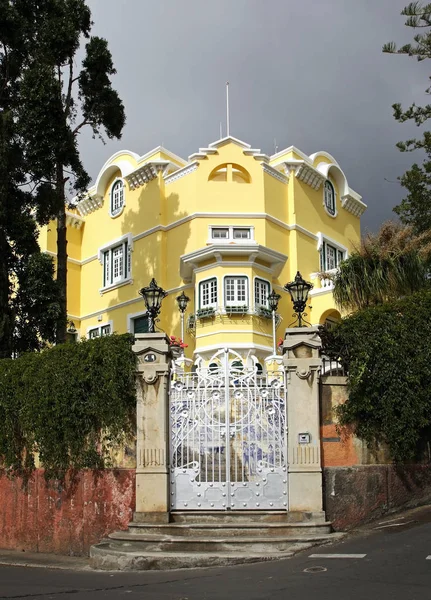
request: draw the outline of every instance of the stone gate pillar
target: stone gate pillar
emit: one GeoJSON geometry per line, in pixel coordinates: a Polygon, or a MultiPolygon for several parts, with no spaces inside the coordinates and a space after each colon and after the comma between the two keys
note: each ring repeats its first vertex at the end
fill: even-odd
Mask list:
{"type": "Polygon", "coordinates": [[[316,327],[287,328],[283,348],[283,363],[287,371],[287,399],[289,510],[318,512],[322,511],[322,477],[320,443],[319,395],[319,380],[322,362],[320,356],[321,341],[316,327]]]}
{"type": "Polygon", "coordinates": [[[171,361],[171,356],[168,336],[163,333],[136,334],[133,349],[137,356],[136,384],[137,400],[137,433],[136,508],[135,518],[141,521],[168,522],[169,518],[169,410],[168,389],[171,361]]]}

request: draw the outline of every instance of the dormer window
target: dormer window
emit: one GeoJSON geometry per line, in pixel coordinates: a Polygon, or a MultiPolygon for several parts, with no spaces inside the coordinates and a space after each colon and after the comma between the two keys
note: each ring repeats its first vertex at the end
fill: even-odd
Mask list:
{"type": "Polygon", "coordinates": [[[124,184],[122,180],[116,180],[112,186],[111,190],[110,207],[110,211],[111,217],[117,216],[122,212],[124,205],[124,195],[125,197],[124,188],[124,184]]]}
{"type": "Polygon", "coordinates": [[[332,216],[336,216],[336,204],[335,191],[333,186],[331,182],[327,180],[324,186],[324,205],[328,213],[332,216]]]}

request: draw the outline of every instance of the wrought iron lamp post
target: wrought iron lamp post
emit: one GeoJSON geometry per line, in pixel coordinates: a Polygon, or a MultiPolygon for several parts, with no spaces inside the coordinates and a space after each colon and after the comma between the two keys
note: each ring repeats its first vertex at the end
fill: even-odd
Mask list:
{"type": "MultiPolygon", "coordinates": [[[[188,303],[191,299],[185,295],[184,290],[176,299],[179,308],[181,320],[181,339],[183,343],[184,341],[184,324],[185,312],[187,308],[188,303]]],[[[182,354],[184,354],[184,347],[182,350],[182,354]]]]}
{"type": "Polygon", "coordinates": [[[155,278],[153,278],[148,286],[142,288],[138,293],[143,297],[147,310],[149,319],[148,326],[148,333],[155,333],[155,323],[160,312],[162,300],[168,295],[167,292],[157,285],[155,278]]]}
{"type": "Polygon", "coordinates": [[[285,290],[289,292],[293,305],[294,312],[296,313],[296,319],[290,326],[295,324],[297,322],[297,327],[300,327],[304,325],[310,325],[310,323],[303,318],[306,316],[305,310],[309,292],[314,287],[311,283],[305,281],[302,277],[299,271],[298,271],[293,282],[287,283],[284,287],[285,290]]]}
{"type": "Polygon", "coordinates": [[[268,297],[268,301],[269,307],[272,312],[273,337],[273,355],[276,356],[276,311],[278,307],[278,303],[281,297],[279,294],[272,290],[268,297]]]}

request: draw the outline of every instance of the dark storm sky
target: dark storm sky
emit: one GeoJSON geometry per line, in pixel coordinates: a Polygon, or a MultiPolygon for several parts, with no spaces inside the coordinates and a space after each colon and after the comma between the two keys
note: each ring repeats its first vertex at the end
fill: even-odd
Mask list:
{"type": "Polygon", "coordinates": [[[420,132],[410,124],[400,125],[393,119],[391,105],[395,102],[425,104],[429,72],[427,61],[419,63],[412,58],[382,54],[381,47],[387,40],[403,43],[411,40],[413,32],[404,26],[404,18],[399,15],[407,0],[157,0],[88,0],[95,24],[92,32],[107,38],[117,71],[113,83],[126,105],[127,123],[121,140],[102,145],[87,132],[81,136],[81,150],[85,166],[94,180],[107,157],[124,148],[142,154],[160,144],[185,158],[198,149],[219,138],[219,122],[225,120],[225,81],[230,81],[231,134],[270,154],[274,153],[274,137],[279,150],[293,144],[308,154],[321,150],[329,151],[338,160],[352,188],[362,195],[369,207],[362,219],[363,231],[376,229],[383,220],[393,217],[392,208],[405,194],[396,180],[413,162],[421,160],[420,154],[401,154],[394,144],[420,132]]]}

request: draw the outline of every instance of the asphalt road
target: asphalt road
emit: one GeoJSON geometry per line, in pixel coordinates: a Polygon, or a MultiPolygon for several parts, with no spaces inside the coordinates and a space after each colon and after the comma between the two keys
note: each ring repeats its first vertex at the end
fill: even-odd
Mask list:
{"type": "Polygon", "coordinates": [[[279,561],[232,567],[164,572],[122,573],[93,572],[86,570],[55,570],[47,568],[0,566],[0,599],[23,598],[50,600],[93,600],[129,598],[148,600],[322,600],[431,600],[431,507],[383,519],[352,535],[343,542],[308,550],[292,558],[279,561]],[[324,557],[328,554],[339,554],[338,558],[324,557]],[[345,555],[366,555],[360,558],[345,555]]]}

